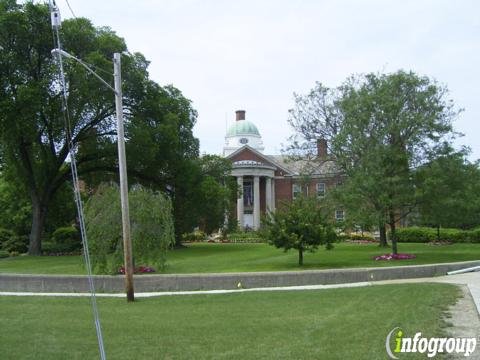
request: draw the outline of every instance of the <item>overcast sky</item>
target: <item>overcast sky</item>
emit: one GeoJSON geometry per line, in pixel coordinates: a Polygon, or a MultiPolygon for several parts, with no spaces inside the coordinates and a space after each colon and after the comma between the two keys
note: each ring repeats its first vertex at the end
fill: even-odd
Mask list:
{"type": "MultiPolygon", "coordinates": [[[[278,154],[291,132],[287,122],[289,108],[293,107],[293,93],[306,94],[318,80],[329,87],[337,87],[349,74],[372,72],[394,72],[400,69],[409,70],[431,77],[448,86],[451,97],[458,106],[465,109],[455,123],[455,129],[466,134],[459,142],[472,148],[472,160],[480,158],[480,143],[477,139],[480,129],[480,105],[478,88],[480,84],[480,2],[473,0],[390,1],[386,0],[370,1],[279,1],[256,0],[230,1],[184,0],[158,1],[68,0],[76,16],[89,18],[97,26],[109,26],[125,39],[130,51],[142,52],[150,62],[150,77],[161,85],[172,84],[178,88],[191,100],[199,115],[194,133],[200,140],[201,152],[221,154],[223,148],[226,124],[233,124],[235,110],[246,109],[246,117],[257,125],[263,138],[266,154],[278,154]]],[[[64,19],[72,16],[65,0],[56,0],[64,19]]]]}

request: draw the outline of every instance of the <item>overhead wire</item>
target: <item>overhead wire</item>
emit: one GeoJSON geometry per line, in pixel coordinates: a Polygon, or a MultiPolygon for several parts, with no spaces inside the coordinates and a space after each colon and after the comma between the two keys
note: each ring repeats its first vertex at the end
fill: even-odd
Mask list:
{"type": "MultiPolygon", "coordinates": [[[[93,69],[95,71],[99,71],[109,75],[113,77],[113,76],[112,72],[105,70],[98,66],[79,59],[76,59],[79,61],[93,69]]],[[[65,0],[66,3],[72,15],[72,17],[76,19],[77,17],[71,6],[69,2],[69,0],[65,0]]],[[[53,0],[53,3],[56,7],[55,2],[55,1],[53,0]]]]}
{"type": "MultiPolygon", "coordinates": [[[[81,236],[82,240],[84,259],[87,270],[87,275],[90,293],[91,304],[93,313],[96,332],[100,355],[101,360],[105,360],[106,358],[100,319],[95,293],[95,287],[94,283],[86,230],[84,216],[83,205],[81,197],[80,185],[76,160],[75,145],[72,140],[72,129],[70,116],[68,106],[68,99],[62,55],[60,51],[56,51],[59,67],[59,71],[62,95],[62,112],[65,124],[66,136],[66,141],[69,152],[72,178],[74,189],[74,198],[77,209],[81,236]]],[[[59,10],[54,0],[49,0],[49,5],[52,16],[52,29],[54,45],[55,49],[61,50],[61,42],[59,32],[59,10]],[[55,16],[58,19],[55,21],[55,16]]]]}
{"type": "Polygon", "coordinates": [[[69,1],[67,0],[65,0],[67,5],[70,10],[70,13],[71,11],[73,17],[76,18],[76,16],[71,6],[70,5],[69,1]]]}

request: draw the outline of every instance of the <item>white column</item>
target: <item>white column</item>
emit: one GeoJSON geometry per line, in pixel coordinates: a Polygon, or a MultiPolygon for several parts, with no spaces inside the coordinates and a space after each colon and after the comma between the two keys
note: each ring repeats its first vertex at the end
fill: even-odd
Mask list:
{"type": "Polygon", "coordinates": [[[259,229],[260,225],[260,191],[259,180],[259,176],[254,176],[254,195],[253,193],[254,201],[253,217],[254,219],[254,229],[259,229]]]}
{"type": "Polygon", "coordinates": [[[270,210],[274,212],[276,208],[275,188],[275,180],[276,179],[272,178],[271,195],[272,202],[271,203],[272,206],[270,210]]]}
{"type": "Polygon", "coordinates": [[[240,228],[243,229],[244,225],[243,217],[244,215],[244,209],[243,190],[244,192],[243,185],[243,176],[239,176],[237,177],[237,181],[239,192],[239,194],[237,200],[237,220],[240,228]]]}
{"type": "Polygon", "coordinates": [[[272,211],[272,179],[269,177],[267,177],[266,180],[266,187],[265,191],[266,197],[266,207],[267,213],[271,211],[272,211]]]}

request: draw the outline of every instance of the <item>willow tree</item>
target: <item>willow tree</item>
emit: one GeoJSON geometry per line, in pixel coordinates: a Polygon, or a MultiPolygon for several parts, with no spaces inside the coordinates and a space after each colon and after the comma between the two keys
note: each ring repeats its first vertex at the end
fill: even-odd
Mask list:
{"type": "MultiPolygon", "coordinates": [[[[171,202],[170,198],[161,193],[136,185],[130,190],[129,196],[132,244],[134,251],[135,266],[154,266],[156,271],[161,271],[165,267],[167,249],[174,244],[174,235],[171,202]]],[[[94,195],[90,197],[85,206],[85,213],[89,246],[92,256],[92,264],[95,272],[105,274],[117,274],[124,261],[120,198],[119,188],[115,185],[101,184],[96,190],[94,195]]]]}

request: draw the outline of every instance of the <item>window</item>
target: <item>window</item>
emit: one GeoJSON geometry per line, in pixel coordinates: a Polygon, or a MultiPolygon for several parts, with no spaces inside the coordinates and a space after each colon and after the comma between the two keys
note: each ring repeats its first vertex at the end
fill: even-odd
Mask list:
{"type": "Polygon", "coordinates": [[[292,188],[293,199],[295,199],[301,194],[302,190],[301,185],[299,184],[294,184],[293,183],[292,188]]]}
{"type": "Polygon", "coordinates": [[[336,221],[344,221],[344,210],[336,210],[335,213],[335,217],[336,221]]]}
{"type": "Polygon", "coordinates": [[[242,144],[247,144],[248,143],[248,139],[246,138],[240,138],[239,142],[242,144]]]}
{"type": "Polygon", "coordinates": [[[253,205],[253,186],[251,182],[245,182],[247,181],[244,182],[243,191],[244,207],[252,207],[253,205]]]}
{"type": "Polygon", "coordinates": [[[325,196],[326,188],[325,183],[317,183],[316,185],[317,197],[323,197],[325,196]]]}

